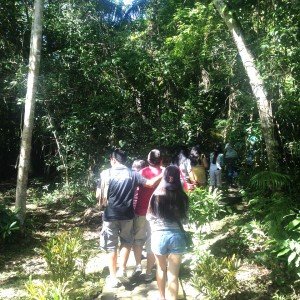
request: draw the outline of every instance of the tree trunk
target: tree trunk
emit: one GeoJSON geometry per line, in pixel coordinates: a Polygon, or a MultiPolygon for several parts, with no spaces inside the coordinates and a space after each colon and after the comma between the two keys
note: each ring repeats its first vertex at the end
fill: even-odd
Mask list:
{"type": "Polygon", "coordinates": [[[262,131],[265,142],[267,155],[269,164],[269,169],[274,171],[278,169],[278,160],[279,156],[277,144],[274,134],[274,125],[273,114],[271,104],[267,97],[267,93],[262,79],[258,70],[255,65],[253,56],[247,47],[242,32],[232,14],[228,9],[223,0],[214,0],[213,2],[216,8],[228,27],[236,45],[243,64],[250,81],[250,84],[257,103],[262,131]]]}
{"type": "Polygon", "coordinates": [[[65,182],[67,186],[69,186],[69,182],[68,167],[66,161],[66,160],[61,149],[61,144],[59,140],[59,138],[50,114],[49,111],[47,111],[49,124],[56,143],[58,153],[65,173],[65,182]]]}
{"type": "Polygon", "coordinates": [[[16,209],[22,228],[24,224],[26,212],[26,203],[28,176],[30,161],[31,146],[33,126],[34,116],[35,101],[40,62],[41,50],[42,26],[42,22],[43,6],[44,0],[35,0],[34,5],[34,14],[32,26],[30,51],[29,60],[29,67],[26,98],[25,103],[24,123],[21,138],[20,156],[19,160],[16,193],[16,209]]]}

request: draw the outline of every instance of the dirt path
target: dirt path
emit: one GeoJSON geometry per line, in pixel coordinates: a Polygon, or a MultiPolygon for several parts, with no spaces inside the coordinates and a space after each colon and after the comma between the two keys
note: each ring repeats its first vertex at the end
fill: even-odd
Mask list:
{"type": "MultiPolygon", "coordinates": [[[[151,282],[147,282],[144,280],[144,276],[143,272],[139,277],[131,277],[135,264],[133,253],[131,253],[129,258],[127,270],[128,277],[128,281],[121,285],[120,287],[112,289],[104,286],[102,295],[97,299],[108,300],[120,299],[125,300],[139,300],[137,299],[153,300],[158,298],[158,292],[157,283],[155,279],[151,282]]],[[[200,299],[202,298],[197,298],[198,292],[184,280],[180,280],[179,299],[184,299],[189,300],[200,299]]],[[[105,261],[105,254],[100,254],[96,257],[98,261],[105,261]]],[[[145,271],[146,264],[146,260],[142,260],[142,264],[145,271]]],[[[184,264],[188,262],[188,256],[184,258],[183,263],[184,264]]]]}

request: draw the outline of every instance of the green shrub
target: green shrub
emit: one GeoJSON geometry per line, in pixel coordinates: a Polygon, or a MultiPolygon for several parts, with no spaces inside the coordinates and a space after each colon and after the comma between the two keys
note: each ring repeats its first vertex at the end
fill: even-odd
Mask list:
{"type": "Polygon", "coordinates": [[[292,211],[292,212],[284,217],[282,221],[282,225],[287,224],[283,228],[285,235],[285,239],[273,239],[270,244],[273,246],[273,250],[277,255],[278,258],[285,258],[288,265],[290,269],[291,269],[296,273],[299,278],[300,276],[300,213],[292,211]]]}
{"type": "Polygon", "coordinates": [[[50,276],[43,280],[34,280],[30,279],[25,285],[28,295],[28,299],[37,300],[58,300],[81,299],[94,299],[102,292],[103,282],[100,274],[93,273],[87,275],[84,273],[89,256],[92,252],[84,240],[82,230],[76,229],[69,232],[63,232],[49,239],[42,251],[42,254],[46,261],[50,276]]]}
{"type": "Polygon", "coordinates": [[[3,205],[0,204],[0,239],[4,240],[9,236],[15,231],[19,230],[19,223],[15,213],[10,210],[3,205]]]}
{"type": "Polygon", "coordinates": [[[222,210],[223,206],[220,202],[222,198],[222,194],[217,192],[210,194],[207,189],[200,188],[196,188],[195,190],[189,193],[189,221],[194,223],[198,226],[203,225],[212,221],[213,221],[222,210]]]}
{"type": "Polygon", "coordinates": [[[88,258],[87,249],[85,249],[85,243],[83,237],[83,233],[78,228],[69,232],[63,232],[51,238],[46,244],[43,250],[43,255],[46,260],[47,266],[51,274],[51,279],[58,281],[64,281],[69,280],[75,276],[77,272],[81,272],[84,276],[84,271],[86,263],[88,258]]]}
{"type": "Polygon", "coordinates": [[[29,282],[25,284],[26,289],[28,294],[28,299],[33,300],[69,300],[70,298],[68,295],[69,291],[68,284],[70,283],[66,282],[62,282],[64,283],[58,282],[47,281],[33,282],[30,277],[29,282]]]}
{"type": "Polygon", "coordinates": [[[236,274],[238,269],[240,265],[240,260],[236,259],[234,255],[230,258],[218,258],[208,253],[203,253],[205,254],[199,255],[198,260],[193,271],[192,282],[197,289],[202,291],[206,294],[209,299],[225,299],[228,295],[237,291],[238,287],[238,283],[236,278],[236,274]]]}
{"type": "Polygon", "coordinates": [[[39,183],[41,184],[35,186],[28,189],[28,202],[34,203],[39,205],[43,204],[48,205],[66,205],[72,210],[76,211],[80,211],[84,209],[84,208],[88,208],[96,204],[97,202],[95,195],[95,188],[92,189],[82,184],[73,183],[67,184],[69,185],[56,183],[48,184],[43,184],[39,183]]]}
{"type": "MultiPolygon", "coordinates": [[[[300,214],[298,200],[298,195],[286,195],[277,191],[270,197],[257,197],[249,202],[249,207],[251,211],[252,215],[261,217],[260,227],[264,230],[265,236],[261,235],[261,237],[254,235],[254,230],[259,229],[252,226],[248,228],[244,227],[241,232],[248,236],[255,238],[252,244],[249,238],[249,245],[253,244],[260,253],[260,259],[263,259],[263,263],[272,269],[272,275],[277,284],[282,285],[293,282],[300,277],[300,214]],[[261,249],[257,248],[260,243],[261,249]]],[[[255,225],[252,221],[251,225],[255,225]]]]}
{"type": "Polygon", "coordinates": [[[241,238],[248,247],[250,251],[255,252],[265,250],[266,246],[267,235],[266,235],[264,226],[260,222],[256,220],[252,220],[241,227],[240,230],[239,234],[241,238]]]}

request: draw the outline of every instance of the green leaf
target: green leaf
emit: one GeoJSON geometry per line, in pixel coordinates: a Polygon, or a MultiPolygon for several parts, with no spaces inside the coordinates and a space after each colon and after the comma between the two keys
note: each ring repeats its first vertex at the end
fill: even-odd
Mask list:
{"type": "Polygon", "coordinates": [[[288,258],[288,264],[289,264],[294,260],[297,255],[297,253],[296,252],[292,252],[288,258]]]}
{"type": "Polygon", "coordinates": [[[291,230],[297,227],[300,223],[300,219],[295,219],[291,221],[286,227],[286,229],[291,230]]]}
{"type": "Polygon", "coordinates": [[[280,251],[277,255],[277,257],[283,256],[284,255],[290,251],[291,250],[287,248],[285,249],[280,251]]]}

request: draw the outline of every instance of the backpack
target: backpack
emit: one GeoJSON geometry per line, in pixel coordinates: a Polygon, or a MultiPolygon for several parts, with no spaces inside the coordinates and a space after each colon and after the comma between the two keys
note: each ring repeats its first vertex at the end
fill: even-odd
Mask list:
{"type": "Polygon", "coordinates": [[[111,169],[108,169],[101,172],[100,177],[97,188],[96,193],[96,198],[98,199],[99,207],[100,205],[100,210],[104,210],[107,207],[108,203],[108,192],[111,176],[111,169]]]}
{"type": "Polygon", "coordinates": [[[238,156],[237,152],[232,148],[228,148],[228,149],[225,153],[225,158],[237,158],[238,156]]]}

